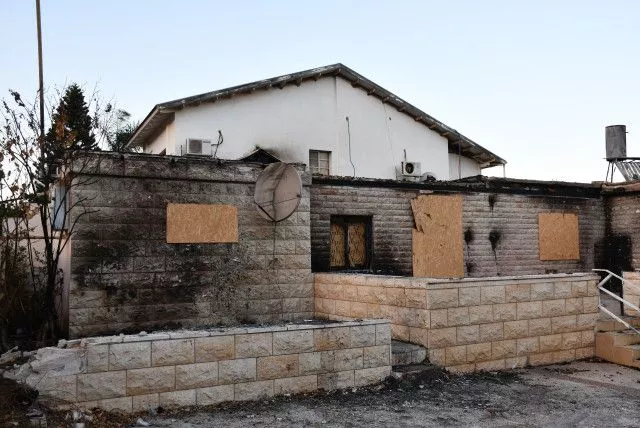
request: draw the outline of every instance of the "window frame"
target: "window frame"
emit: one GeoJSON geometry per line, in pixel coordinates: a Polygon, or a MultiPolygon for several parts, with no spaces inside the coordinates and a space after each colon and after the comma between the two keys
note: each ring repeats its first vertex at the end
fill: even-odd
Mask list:
{"type": "MultiPolygon", "coordinates": [[[[320,175],[327,176],[331,175],[331,151],[310,149],[309,152],[309,168],[310,172],[314,175],[320,175]],[[320,166],[321,160],[319,155],[326,155],[326,173],[324,174],[325,168],[320,166]],[[312,162],[312,155],[315,155],[315,166],[312,162]]],[[[321,162],[325,161],[323,158],[321,162]]]]}
{"type": "Polygon", "coordinates": [[[345,266],[331,266],[331,254],[329,254],[328,265],[330,271],[355,272],[371,272],[373,268],[373,215],[354,215],[332,214],[330,217],[330,234],[329,241],[330,245],[329,252],[331,252],[331,229],[335,223],[339,225],[344,229],[346,239],[344,243],[345,266]],[[349,266],[349,249],[348,228],[349,224],[356,224],[359,223],[364,224],[365,253],[366,261],[364,265],[352,267],[349,266]]]}

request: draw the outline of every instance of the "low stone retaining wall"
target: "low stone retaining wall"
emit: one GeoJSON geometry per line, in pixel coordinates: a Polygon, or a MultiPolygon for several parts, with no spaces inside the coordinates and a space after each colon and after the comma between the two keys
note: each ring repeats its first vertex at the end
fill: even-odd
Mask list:
{"type": "MultiPolygon", "coordinates": [[[[640,307],[640,272],[635,271],[631,272],[623,272],[623,278],[627,281],[623,285],[623,297],[624,299],[638,307],[640,307]]],[[[640,313],[626,306],[624,306],[625,315],[632,316],[640,316],[640,313]]]]}
{"type": "Polygon", "coordinates": [[[380,320],[294,325],[253,328],[233,328],[211,331],[191,331],[90,338],[68,342],[67,349],[42,348],[33,361],[22,366],[12,377],[23,379],[43,395],[85,408],[99,407],[110,410],[137,411],[158,407],[209,405],[227,401],[255,400],[280,394],[310,392],[319,389],[330,390],[378,383],[390,375],[390,354],[391,332],[389,322],[380,320]]]}
{"type": "Polygon", "coordinates": [[[385,318],[391,321],[393,338],[422,345],[428,349],[430,362],[454,371],[465,372],[514,368],[529,365],[542,365],[594,356],[594,329],[598,317],[597,276],[592,274],[568,274],[452,280],[367,275],[318,273],[315,277],[315,317],[337,320],[368,318],[385,318]]]}

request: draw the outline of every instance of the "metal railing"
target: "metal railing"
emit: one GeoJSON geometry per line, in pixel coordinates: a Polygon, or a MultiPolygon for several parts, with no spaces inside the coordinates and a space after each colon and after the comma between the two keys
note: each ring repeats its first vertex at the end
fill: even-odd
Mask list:
{"type": "Polygon", "coordinates": [[[640,335],[640,330],[637,329],[622,318],[613,313],[603,306],[601,299],[601,292],[605,293],[619,302],[623,305],[628,307],[640,313],[640,308],[612,292],[603,287],[613,276],[621,281],[623,288],[626,287],[635,291],[640,295],[640,288],[614,273],[605,269],[591,269],[595,272],[604,272],[608,275],[600,281],[597,286],[600,292],[598,295],[599,303],[598,301],[599,309],[617,321],[623,324],[627,328],[640,335]]]}

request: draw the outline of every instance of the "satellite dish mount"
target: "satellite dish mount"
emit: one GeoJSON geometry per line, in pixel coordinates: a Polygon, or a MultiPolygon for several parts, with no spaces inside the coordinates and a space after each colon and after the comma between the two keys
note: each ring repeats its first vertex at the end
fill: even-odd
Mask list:
{"type": "Polygon", "coordinates": [[[269,221],[276,223],[284,220],[291,216],[297,209],[300,203],[302,192],[302,186],[301,179],[296,169],[291,165],[281,162],[276,162],[267,166],[258,177],[255,188],[254,201],[261,216],[269,221]]]}

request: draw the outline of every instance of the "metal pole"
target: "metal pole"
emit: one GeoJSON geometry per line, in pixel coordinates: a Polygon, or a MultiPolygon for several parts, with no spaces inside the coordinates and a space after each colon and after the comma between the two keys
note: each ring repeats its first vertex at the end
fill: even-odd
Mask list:
{"type": "Polygon", "coordinates": [[[39,77],[39,99],[40,107],[39,105],[40,121],[40,142],[41,150],[43,149],[44,133],[44,104],[43,81],[43,67],[42,44],[41,18],[40,7],[40,0],[36,0],[37,29],[38,47],[38,55],[39,77]]]}

